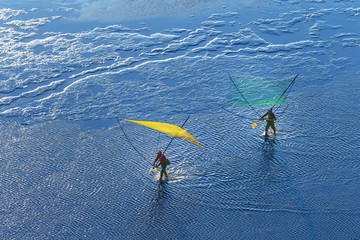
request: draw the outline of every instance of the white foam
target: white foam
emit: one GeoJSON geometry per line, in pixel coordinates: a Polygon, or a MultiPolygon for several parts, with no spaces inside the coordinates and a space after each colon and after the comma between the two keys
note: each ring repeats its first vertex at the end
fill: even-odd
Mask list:
{"type": "Polygon", "coordinates": [[[225,21],[204,21],[201,23],[203,26],[210,27],[220,27],[225,25],[226,24],[225,21]]]}
{"type": "Polygon", "coordinates": [[[88,28],[77,32],[61,32],[57,29],[41,34],[38,28],[44,24],[51,25],[53,20],[62,18],[58,23],[70,21],[67,16],[74,16],[74,10],[58,9],[64,16],[51,16],[35,19],[11,21],[1,28],[0,69],[0,111],[3,116],[25,116],[39,121],[56,118],[81,119],[96,119],[106,117],[112,117],[116,114],[127,112],[144,113],[155,116],[160,108],[162,113],[170,115],[178,112],[207,111],[207,106],[204,102],[219,105],[228,86],[224,82],[228,73],[247,73],[257,75],[267,74],[280,75],[288,75],[292,68],[300,69],[309,74],[326,69],[341,69],[351,63],[350,59],[334,55],[332,46],[359,47],[358,32],[347,33],[341,26],[318,18],[341,11],[334,9],[305,9],[281,13],[278,17],[261,19],[243,24],[243,28],[237,29],[224,21],[236,23],[246,19],[236,12],[212,14],[209,18],[200,19],[193,25],[185,24],[172,28],[168,26],[164,30],[154,31],[149,27],[133,28],[123,25],[115,24],[103,27],[88,28]],[[335,32],[330,38],[319,40],[320,33],[328,30],[335,32]],[[281,37],[281,43],[276,43],[278,37],[284,34],[294,34],[290,39],[281,37]],[[304,31],[304,35],[296,35],[301,29],[309,29],[309,35],[304,31]],[[219,94],[209,95],[203,93],[214,92],[214,89],[220,90],[219,94]],[[270,36],[265,33],[270,33],[278,36],[270,36]],[[310,35],[316,39],[308,39],[310,35]]]}
{"type": "Polygon", "coordinates": [[[3,21],[7,20],[12,17],[17,16],[21,14],[27,14],[27,11],[23,10],[15,10],[7,8],[8,9],[0,9],[0,20],[4,20],[3,21]]]}
{"type": "Polygon", "coordinates": [[[45,24],[50,22],[49,18],[47,17],[43,17],[45,18],[40,18],[28,20],[15,20],[8,22],[4,23],[7,25],[12,25],[18,27],[23,30],[37,30],[39,26],[45,25],[45,24]]]}
{"type": "Polygon", "coordinates": [[[50,90],[53,90],[57,88],[57,87],[65,82],[64,78],[63,80],[54,81],[50,83],[47,85],[40,86],[35,89],[25,92],[21,93],[20,95],[3,97],[0,100],[0,105],[8,105],[15,101],[16,100],[23,98],[33,98],[37,96],[41,95],[50,90]]]}

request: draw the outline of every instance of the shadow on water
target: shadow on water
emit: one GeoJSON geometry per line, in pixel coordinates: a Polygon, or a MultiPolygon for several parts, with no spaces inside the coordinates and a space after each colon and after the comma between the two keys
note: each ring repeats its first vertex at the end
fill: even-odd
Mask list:
{"type": "Polygon", "coordinates": [[[183,224],[176,211],[178,208],[176,198],[172,195],[175,195],[170,184],[166,180],[165,182],[161,181],[158,184],[155,190],[154,189],[154,194],[148,205],[146,213],[149,221],[148,228],[150,227],[152,231],[146,231],[147,238],[152,239],[169,239],[175,237],[175,239],[186,239],[185,232],[183,228],[183,224]],[[153,233],[153,236],[149,237],[149,233],[153,233]]]}
{"type": "MultiPolygon", "coordinates": [[[[290,174],[291,170],[286,162],[280,161],[276,153],[276,147],[279,143],[276,137],[265,137],[261,145],[261,154],[260,175],[264,181],[268,184],[284,184],[283,188],[286,188],[287,184],[289,188],[286,193],[297,197],[296,201],[291,203],[297,208],[294,210],[298,216],[306,226],[308,237],[310,239],[318,239],[315,233],[314,228],[314,224],[311,213],[306,210],[310,208],[308,207],[304,197],[297,187],[293,176],[290,174]],[[279,176],[282,176],[283,172],[287,172],[290,171],[288,176],[286,178],[278,179],[279,176]]],[[[287,208],[279,208],[285,210],[287,208]]],[[[267,185],[269,187],[271,186],[267,185]]]]}
{"type": "MultiPolygon", "coordinates": [[[[292,194],[297,196],[297,201],[292,203],[297,207],[297,211],[301,212],[298,217],[303,219],[303,221],[306,225],[309,239],[319,239],[315,232],[314,228],[314,224],[311,212],[308,212],[305,210],[310,208],[307,205],[306,200],[296,186],[294,178],[289,174],[288,183],[292,185],[291,190],[292,194]]],[[[274,165],[280,164],[276,158],[276,149],[277,141],[275,137],[265,137],[261,147],[263,163],[263,175],[266,176],[265,179],[269,179],[270,175],[273,174],[273,171],[280,171],[276,166],[274,169],[274,165]]],[[[289,166],[283,161],[282,168],[289,170],[289,166]]]]}
{"type": "Polygon", "coordinates": [[[274,138],[269,137],[265,137],[263,142],[261,144],[261,155],[260,160],[261,158],[260,165],[260,173],[263,179],[271,179],[271,175],[273,174],[274,161],[274,146],[276,143],[274,138]]]}
{"type": "Polygon", "coordinates": [[[274,145],[276,145],[276,143],[275,138],[271,137],[265,137],[262,146],[262,156],[265,163],[270,164],[274,157],[274,145]]]}
{"type": "Polygon", "coordinates": [[[157,186],[157,187],[155,191],[155,195],[153,199],[152,200],[153,206],[151,207],[155,210],[161,210],[166,203],[166,199],[168,194],[167,189],[166,182],[162,181],[160,181],[157,186]]]}

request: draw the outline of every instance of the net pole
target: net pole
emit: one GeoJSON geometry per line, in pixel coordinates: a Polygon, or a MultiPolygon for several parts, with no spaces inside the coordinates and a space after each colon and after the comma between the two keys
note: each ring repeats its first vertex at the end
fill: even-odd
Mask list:
{"type": "MultiPolygon", "coordinates": [[[[164,150],[162,155],[164,155],[166,151],[173,141],[175,139],[176,135],[173,137],[172,137],[171,141],[169,143],[166,147],[165,150],[164,150]]],[[[190,117],[189,115],[181,126],[182,129],[183,127],[186,123],[190,117]]]]}
{"type": "MultiPolygon", "coordinates": [[[[169,147],[175,138],[177,136],[175,135],[168,144],[165,149],[162,153],[159,158],[158,158],[161,163],[162,156],[163,157],[164,156],[166,151],[169,147]]],[[[181,128],[184,126],[190,117],[189,115],[181,126],[181,128]]],[[[154,167],[155,169],[155,166],[154,167]]]]}
{"type": "MultiPolygon", "coordinates": [[[[278,110],[283,103],[284,103],[286,98],[290,92],[294,84],[294,83],[293,81],[290,87],[284,97],[280,104],[275,108],[274,112],[278,110]]],[[[288,107],[288,103],[287,105],[286,109],[288,107]]]]}
{"type": "Polygon", "coordinates": [[[299,74],[297,74],[290,84],[288,86],[277,100],[273,106],[270,108],[273,108],[276,104],[283,96],[291,86],[292,86],[299,74]]]}
{"type": "Polygon", "coordinates": [[[146,161],[151,164],[153,164],[147,160],[135,147],[132,143],[127,135],[124,130],[121,124],[120,123],[119,119],[120,118],[116,117],[118,123],[124,135],[134,150],[146,161]]]}

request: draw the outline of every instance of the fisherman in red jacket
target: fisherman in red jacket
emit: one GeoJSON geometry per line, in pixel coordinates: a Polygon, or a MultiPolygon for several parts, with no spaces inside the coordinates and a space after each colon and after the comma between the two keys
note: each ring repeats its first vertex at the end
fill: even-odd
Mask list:
{"type": "Polygon", "coordinates": [[[161,166],[162,171],[161,169],[160,177],[159,181],[160,181],[164,180],[162,178],[165,173],[166,178],[168,175],[166,171],[166,168],[168,164],[168,160],[167,160],[165,155],[160,151],[159,152],[158,150],[157,155],[153,163],[154,168],[160,166],[161,166]],[[159,162],[158,164],[156,163],[159,162]]]}

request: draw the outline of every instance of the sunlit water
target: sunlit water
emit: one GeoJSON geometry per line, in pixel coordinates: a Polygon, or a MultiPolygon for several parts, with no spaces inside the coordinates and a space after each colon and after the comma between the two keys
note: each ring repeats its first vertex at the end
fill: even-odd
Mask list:
{"type": "MultiPolygon", "coordinates": [[[[181,4],[182,17],[174,9],[166,18],[117,19],[111,8],[102,8],[104,20],[88,21],[95,5],[69,1],[63,6],[55,4],[22,7],[2,1],[7,9],[1,10],[0,125],[1,135],[0,162],[0,239],[356,239],[360,238],[359,149],[357,145],[360,129],[358,108],[360,84],[359,73],[359,8],[351,1],[267,1],[258,4],[254,1],[243,1],[237,5],[231,1],[224,1],[222,8],[209,1],[207,6],[194,4],[203,10],[196,14],[191,6],[186,12],[181,4]],[[252,130],[252,121],[227,113],[224,109],[230,86],[229,75],[275,79],[292,78],[298,73],[298,78],[288,97],[289,108],[277,120],[277,137],[262,138],[264,123],[252,130]],[[174,140],[166,153],[172,164],[168,167],[169,179],[164,182],[157,182],[160,173],[151,172],[151,164],[157,150],[166,148],[170,138],[153,130],[127,122],[120,122],[131,143],[145,156],[147,162],[134,150],[119,126],[115,117],[164,122],[180,125],[190,115],[184,128],[198,140],[205,150],[179,139],[174,140]]],[[[238,114],[251,118],[258,117],[248,106],[225,107],[238,114]]],[[[267,106],[255,108],[264,114],[267,106]]],[[[155,11],[151,8],[145,15],[155,11]]]]}

